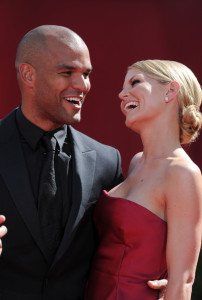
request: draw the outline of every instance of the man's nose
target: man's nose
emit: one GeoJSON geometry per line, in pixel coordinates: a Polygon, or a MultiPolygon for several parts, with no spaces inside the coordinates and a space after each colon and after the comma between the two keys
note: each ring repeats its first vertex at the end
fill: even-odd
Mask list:
{"type": "Polygon", "coordinates": [[[73,88],[82,92],[88,93],[87,92],[89,91],[90,87],[90,83],[89,78],[86,78],[82,75],[78,76],[76,76],[72,81],[72,86],[73,88]]]}

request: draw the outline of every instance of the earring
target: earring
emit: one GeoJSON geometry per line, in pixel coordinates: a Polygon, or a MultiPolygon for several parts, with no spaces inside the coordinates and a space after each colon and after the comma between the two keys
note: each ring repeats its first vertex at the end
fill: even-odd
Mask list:
{"type": "Polygon", "coordinates": [[[165,98],[165,102],[169,102],[167,101],[169,100],[167,96],[165,98]]]}

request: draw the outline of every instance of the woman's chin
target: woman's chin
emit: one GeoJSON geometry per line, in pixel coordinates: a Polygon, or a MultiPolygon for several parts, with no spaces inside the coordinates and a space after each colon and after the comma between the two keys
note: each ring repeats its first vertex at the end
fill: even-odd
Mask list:
{"type": "Polygon", "coordinates": [[[126,118],[125,123],[126,127],[132,130],[133,131],[138,133],[137,123],[135,119],[134,121],[134,118],[126,118]]]}

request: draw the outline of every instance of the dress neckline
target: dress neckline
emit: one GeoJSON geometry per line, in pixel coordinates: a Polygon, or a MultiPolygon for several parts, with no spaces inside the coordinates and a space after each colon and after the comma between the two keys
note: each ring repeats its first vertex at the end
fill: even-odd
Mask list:
{"type": "Polygon", "coordinates": [[[138,207],[143,210],[157,218],[158,220],[163,222],[163,223],[167,224],[168,223],[153,212],[147,208],[143,206],[138,203],[131,200],[120,197],[116,197],[112,196],[107,192],[109,191],[103,190],[102,193],[108,198],[116,200],[125,201],[131,205],[131,204],[137,207],[138,207]]]}

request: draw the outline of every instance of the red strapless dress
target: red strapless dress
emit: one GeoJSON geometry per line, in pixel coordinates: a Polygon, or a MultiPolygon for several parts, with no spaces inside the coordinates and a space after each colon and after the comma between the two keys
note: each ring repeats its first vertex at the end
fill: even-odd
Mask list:
{"type": "Polygon", "coordinates": [[[94,218],[98,232],[99,240],[99,246],[93,260],[92,267],[86,290],[85,300],[154,300],[158,299],[158,291],[150,289],[147,285],[147,280],[152,280],[165,278],[167,274],[166,267],[166,245],[167,223],[150,211],[137,203],[121,198],[112,197],[104,190],[95,207],[94,218]]]}

